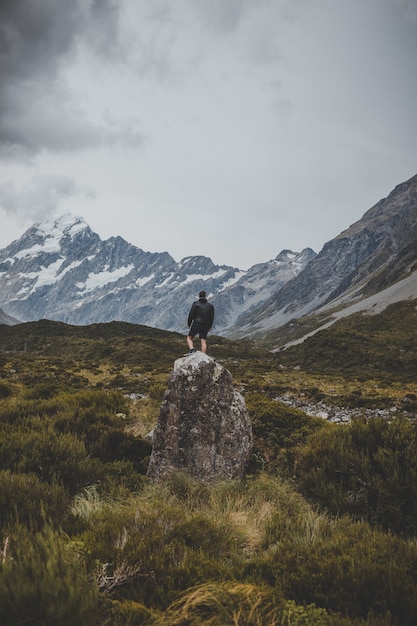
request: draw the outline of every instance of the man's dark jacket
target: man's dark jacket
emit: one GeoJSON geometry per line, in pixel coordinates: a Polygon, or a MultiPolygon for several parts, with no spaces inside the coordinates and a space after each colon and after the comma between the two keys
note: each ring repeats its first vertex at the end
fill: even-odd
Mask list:
{"type": "Polygon", "coordinates": [[[214,317],[214,306],[208,302],[206,298],[200,298],[192,304],[189,314],[188,319],[188,326],[191,326],[192,321],[196,320],[194,321],[207,325],[208,329],[212,328],[214,317]]]}

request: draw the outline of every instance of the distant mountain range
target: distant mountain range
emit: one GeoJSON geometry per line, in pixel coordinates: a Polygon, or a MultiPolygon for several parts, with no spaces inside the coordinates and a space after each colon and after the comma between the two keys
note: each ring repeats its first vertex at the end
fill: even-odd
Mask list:
{"type": "MultiPolygon", "coordinates": [[[[326,244],[319,254],[308,248],[300,253],[284,250],[273,260],[255,265],[246,271],[224,265],[215,265],[208,257],[192,256],[177,262],[167,253],[148,253],[115,236],[103,242],[82,219],[67,215],[43,224],[37,224],[0,252],[0,306],[5,315],[25,322],[45,318],[78,325],[119,320],[185,333],[188,311],[199,290],[205,289],[216,308],[215,333],[233,337],[246,336],[268,341],[272,350],[286,344],[285,334],[274,332],[298,320],[312,319],[309,332],[313,332],[354,311],[378,312],[392,302],[417,297],[417,175],[396,188],[367,212],[361,219],[326,244]]],[[[306,335],[301,329],[297,341],[306,335]]]]}
{"type": "Polygon", "coordinates": [[[298,253],[283,251],[274,260],[258,264],[246,271],[224,265],[215,265],[210,258],[199,256],[186,257],[177,263],[168,253],[146,252],[128,243],[119,236],[104,241],[81,219],[67,214],[57,219],[33,226],[19,239],[0,251],[0,306],[5,314],[23,321],[31,321],[44,318],[79,325],[116,320],[147,325],[172,331],[185,332],[189,308],[201,289],[205,289],[216,308],[215,332],[222,333],[237,322],[239,315],[266,301],[275,290],[297,275],[316,254],[310,248],[298,253]]]}

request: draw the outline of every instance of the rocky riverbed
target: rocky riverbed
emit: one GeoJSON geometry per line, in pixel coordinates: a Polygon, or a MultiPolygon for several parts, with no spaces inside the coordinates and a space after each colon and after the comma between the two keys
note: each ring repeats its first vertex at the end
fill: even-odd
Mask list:
{"type": "Polygon", "coordinates": [[[275,397],[275,400],[283,403],[293,408],[300,409],[310,416],[319,417],[334,423],[350,423],[353,417],[365,416],[367,418],[373,418],[380,417],[388,419],[392,419],[402,414],[407,416],[408,418],[415,419],[415,415],[401,410],[395,406],[384,409],[373,409],[360,407],[356,408],[346,408],[326,404],[322,401],[316,403],[312,403],[305,400],[293,397],[289,395],[275,397]]]}

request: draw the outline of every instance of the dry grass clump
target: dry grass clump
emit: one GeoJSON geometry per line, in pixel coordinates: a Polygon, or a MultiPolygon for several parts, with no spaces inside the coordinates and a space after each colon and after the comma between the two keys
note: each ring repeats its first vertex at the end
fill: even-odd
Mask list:
{"type": "Polygon", "coordinates": [[[188,589],[183,595],[170,606],[158,623],[162,625],[181,626],[275,626],[280,616],[281,610],[276,595],[255,585],[235,582],[221,583],[211,582],[188,589]]]}

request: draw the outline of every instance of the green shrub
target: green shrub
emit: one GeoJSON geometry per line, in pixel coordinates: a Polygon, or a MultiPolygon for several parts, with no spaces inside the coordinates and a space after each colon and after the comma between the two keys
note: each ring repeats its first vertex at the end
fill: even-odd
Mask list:
{"type": "MultiPolygon", "coordinates": [[[[124,432],[124,423],[115,413],[126,408],[126,401],[118,392],[86,391],[73,394],[62,393],[49,399],[32,399],[20,400],[10,408],[6,407],[0,415],[0,469],[9,469],[14,472],[33,473],[40,477],[42,481],[62,483],[72,494],[106,476],[104,465],[119,462],[127,462],[132,464],[128,467],[128,483],[138,482],[138,477],[132,482],[132,465],[134,471],[143,475],[146,471],[152,446],[145,440],[124,432]]],[[[109,475],[115,476],[114,468],[109,467],[109,475]]]]}
{"type": "Polygon", "coordinates": [[[0,399],[5,398],[7,398],[13,395],[13,388],[11,384],[6,381],[0,380],[0,399]]]}
{"type": "Polygon", "coordinates": [[[57,433],[47,424],[37,421],[34,429],[35,421],[31,424],[21,425],[14,429],[12,425],[4,425],[0,435],[0,449],[1,469],[10,470],[15,473],[30,473],[35,474],[43,481],[51,483],[60,483],[71,493],[75,493],[85,486],[95,482],[102,473],[102,469],[99,462],[88,457],[84,443],[75,436],[68,433],[57,433]]]}
{"type": "Polygon", "coordinates": [[[314,604],[327,610],[348,615],[352,619],[366,619],[374,615],[376,624],[384,624],[390,614],[395,625],[410,626],[417,621],[417,583],[415,575],[417,564],[417,546],[397,537],[373,529],[365,522],[359,523],[347,518],[338,520],[316,515],[303,516],[291,526],[291,520],[283,523],[279,512],[269,523],[268,544],[263,552],[253,557],[245,570],[245,575],[259,584],[267,584],[281,589],[284,597],[293,599],[299,604],[314,604]]]}
{"type": "Polygon", "coordinates": [[[0,407],[0,422],[14,424],[15,426],[28,420],[35,416],[37,417],[41,416],[48,419],[52,416],[58,413],[61,409],[61,403],[54,398],[49,400],[24,400],[20,399],[11,405],[3,407],[0,407]]]}
{"type": "Polygon", "coordinates": [[[177,499],[183,502],[193,508],[207,502],[209,499],[212,492],[208,486],[195,480],[189,475],[184,472],[177,471],[173,473],[165,483],[168,493],[173,495],[177,499]]]}
{"type": "Polygon", "coordinates": [[[397,533],[415,536],[417,532],[417,425],[401,417],[391,422],[384,419],[355,419],[350,426],[335,427],[323,429],[310,437],[306,445],[300,449],[297,455],[296,472],[298,483],[302,492],[333,513],[346,512],[397,533]]]}
{"type": "Polygon", "coordinates": [[[3,560],[0,564],[0,610],[2,626],[16,626],[16,624],[27,624],[43,626],[97,626],[101,623],[98,617],[98,587],[88,576],[84,562],[67,537],[46,527],[41,533],[34,535],[20,528],[11,538],[10,544],[5,545],[3,560]]]}
{"type": "Polygon", "coordinates": [[[128,582],[120,591],[123,597],[163,609],[174,599],[178,592],[186,589],[194,584],[226,577],[232,551],[237,551],[236,536],[231,526],[221,520],[217,522],[200,513],[187,511],[183,504],[174,503],[164,498],[164,493],[158,495],[152,490],[153,496],[148,502],[146,491],[135,506],[104,506],[92,512],[89,528],[81,537],[91,562],[109,563],[109,575],[121,568],[140,566],[140,570],[134,580],[128,582]]]}
{"type": "Polygon", "coordinates": [[[28,400],[46,400],[52,398],[57,394],[58,388],[56,383],[49,382],[45,383],[38,384],[26,390],[24,394],[24,398],[28,400]]]}
{"type": "Polygon", "coordinates": [[[243,540],[232,526],[226,523],[224,519],[219,519],[215,520],[211,518],[204,512],[193,512],[177,523],[167,534],[166,541],[185,546],[204,554],[209,558],[217,559],[220,555],[223,560],[229,559],[243,544],[243,540]]]}
{"type": "Polygon", "coordinates": [[[117,495],[119,498],[123,493],[127,498],[130,492],[139,492],[147,480],[142,471],[140,473],[135,469],[135,465],[130,461],[122,460],[107,462],[102,465],[102,476],[97,484],[97,488],[100,493],[111,498],[117,495]]]}
{"type": "Polygon", "coordinates": [[[127,433],[120,428],[109,429],[105,433],[103,432],[102,440],[90,444],[91,454],[106,463],[116,461],[130,461],[137,472],[141,474],[146,474],[150,455],[152,450],[152,446],[146,439],[135,437],[131,434],[127,433]]]}
{"type": "Polygon", "coordinates": [[[253,459],[248,469],[248,473],[261,469],[273,472],[277,470],[290,472],[292,468],[292,452],[293,448],[306,440],[307,436],[323,427],[323,420],[307,416],[304,412],[291,408],[280,402],[272,400],[265,395],[256,393],[250,393],[245,396],[246,405],[251,417],[254,439],[254,454],[258,456],[253,459]]]}
{"type": "Polygon", "coordinates": [[[165,392],[167,388],[166,385],[160,384],[161,383],[157,383],[152,385],[149,387],[149,395],[151,399],[161,402],[163,398],[165,392]]]}
{"type": "Polygon", "coordinates": [[[68,516],[70,508],[69,495],[62,487],[56,484],[52,485],[41,482],[37,476],[25,474],[14,474],[9,471],[0,471],[0,530],[11,529],[16,522],[34,530],[38,530],[45,524],[45,520],[51,520],[58,525],[64,524],[68,516]]]}
{"type": "Polygon", "coordinates": [[[84,390],[74,395],[72,405],[75,409],[82,408],[92,408],[97,412],[107,412],[114,415],[118,412],[126,412],[126,400],[120,392],[116,391],[90,390],[84,390]]]}
{"type": "Polygon", "coordinates": [[[321,428],[323,424],[323,420],[310,417],[300,410],[291,408],[280,402],[273,400],[261,394],[250,393],[245,397],[246,404],[252,418],[254,432],[256,436],[271,444],[280,448],[285,447],[292,447],[304,441],[308,435],[321,428]]]}

